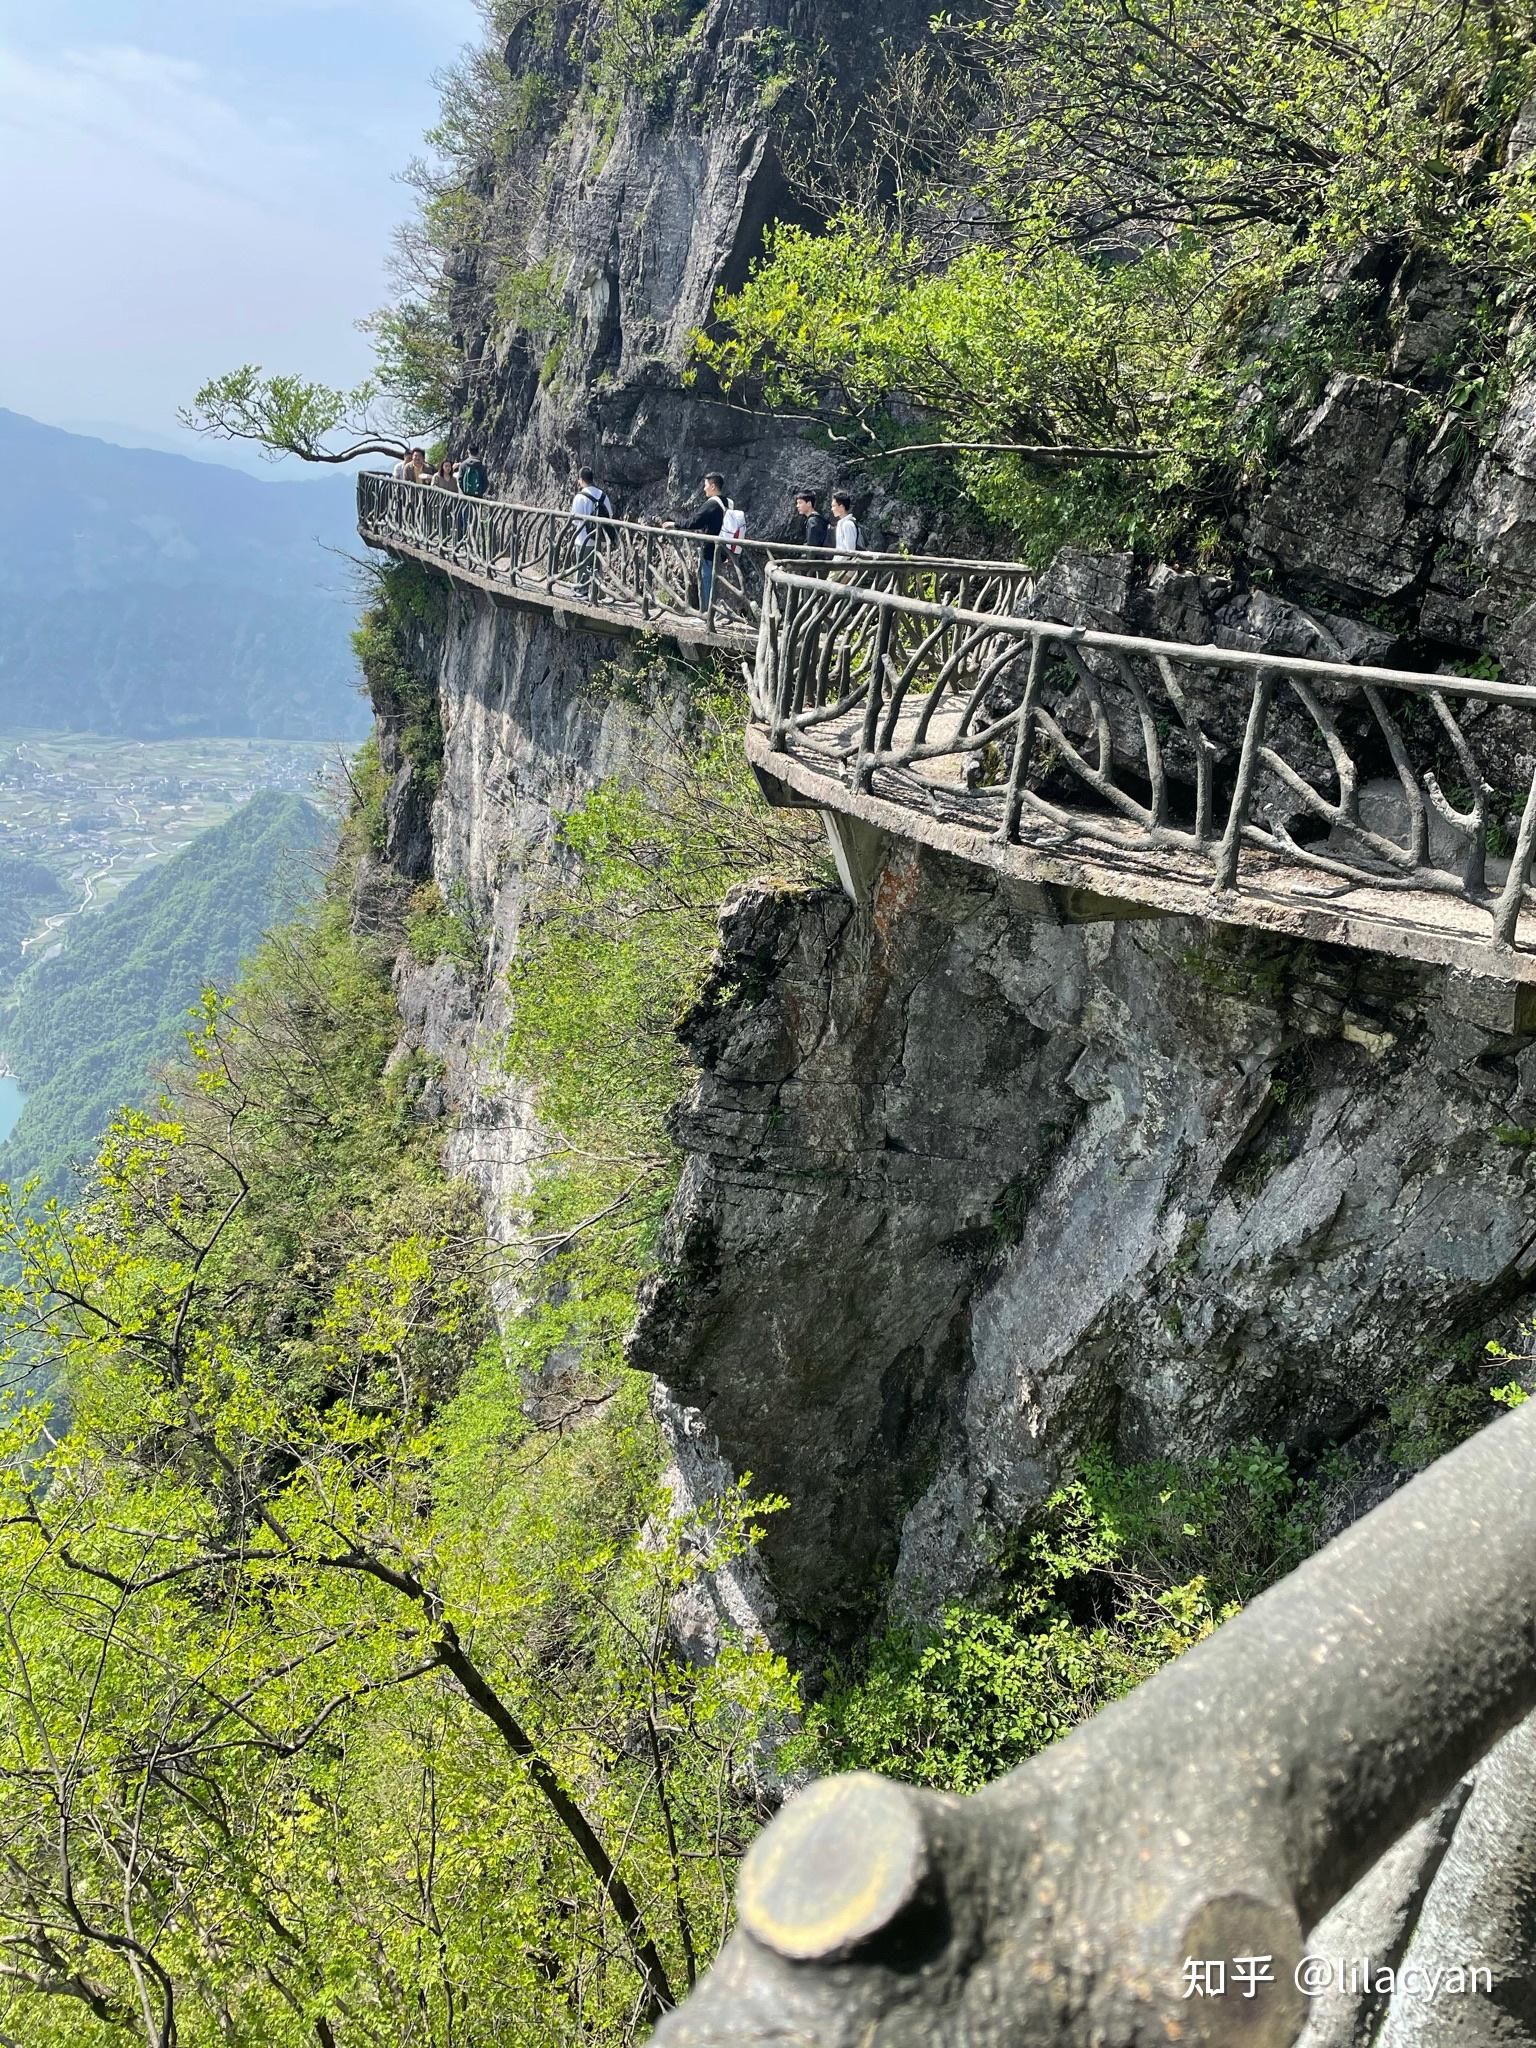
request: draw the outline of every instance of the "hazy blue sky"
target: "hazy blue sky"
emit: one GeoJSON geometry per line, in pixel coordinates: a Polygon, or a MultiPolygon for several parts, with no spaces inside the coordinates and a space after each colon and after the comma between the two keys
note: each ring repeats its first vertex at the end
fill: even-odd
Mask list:
{"type": "Polygon", "coordinates": [[[352,324],[384,299],[389,236],[412,196],[395,181],[436,112],[430,74],[454,57],[479,25],[473,0],[0,0],[0,300],[0,405],[56,424],[109,423],[163,436],[175,433],[175,410],[207,375],[250,360],[348,383],[367,370],[367,343],[352,324]]]}

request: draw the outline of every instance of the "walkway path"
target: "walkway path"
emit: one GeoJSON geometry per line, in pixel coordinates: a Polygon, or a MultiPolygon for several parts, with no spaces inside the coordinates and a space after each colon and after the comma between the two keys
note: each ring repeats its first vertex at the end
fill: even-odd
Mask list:
{"type": "Polygon", "coordinates": [[[826,553],[754,542],[719,552],[709,610],[697,609],[700,543],[668,529],[601,521],[594,542],[572,516],[363,476],[359,528],[369,543],[421,559],[497,596],[613,632],[659,631],[681,642],[754,655],[747,752],[771,796],[823,812],[846,884],[857,893],[875,875],[886,834],[940,848],[1045,892],[1042,904],[1069,916],[1189,914],[1471,971],[1486,982],[1530,988],[1506,1016],[1536,1022],[1536,911],[1529,880],[1536,848],[1536,689],[1504,683],[1161,642],[1030,617],[1032,580],[1016,565],[873,555],[835,568],[826,553]]]}

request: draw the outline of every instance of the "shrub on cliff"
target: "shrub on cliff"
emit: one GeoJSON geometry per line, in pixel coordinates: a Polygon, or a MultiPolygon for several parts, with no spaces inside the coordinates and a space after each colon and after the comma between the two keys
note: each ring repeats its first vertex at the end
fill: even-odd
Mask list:
{"type": "Polygon", "coordinates": [[[284,2047],[630,2043],[690,1982],[722,1938],[730,1865],[757,1820],[748,1764],[758,1729],[793,1697],[783,1666],[757,1646],[726,1640],[718,1660],[695,1665],[675,1649],[668,1620],[679,1593],[742,1557],[774,1503],[735,1488],[704,1512],[669,1521],[639,1383],[608,1384],[589,1409],[528,1405],[488,1325],[488,1255],[476,1201],[439,1164],[441,1132],[420,1114],[411,1063],[391,1060],[398,1029],[386,956],[354,935],[336,897],[270,943],[231,1000],[207,997],[186,1083],[154,1113],[124,1116],[109,1135],[92,1194],[72,1215],[0,1197],[0,1241],[21,1277],[1,1294],[14,1385],[0,1444],[0,1683],[12,1705],[0,1734],[1,2037],[49,2048],[138,2039],[148,2048],[212,2048],[236,2038],[284,2047]],[[45,1366],[68,1391],[69,1427],[27,1396],[20,1365],[45,1366]]]}
{"type": "MultiPolygon", "coordinates": [[[[1274,399],[1319,280],[1344,253],[1373,242],[1430,249],[1474,279],[1468,302],[1526,288],[1536,223],[1532,162],[1510,140],[1536,70],[1528,29],[1506,11],[1444,0],[1280,0],[1260,11],[1237,0],[1179,0],[1150,12],[1130,0],[1070,0],[1047,9],[1014,0],[979,23],[945,25],[950,69],[937,71],[931,51],[891,59],[884,92],[851,117],[805,79],[815,141],[799,147],[807,201],[824,209],[822,226],[778,226],[744,286],[722,294],[697,356],[726,385],[825,424],[836,446],[864,462],[907,444],[947,452],[976,509],[1041,558],[1066,538],[1124,545],[1190,531],[1258,448],[1257,386],[1274,399]]],[[[1482,365],[1488,337],[1468,331],[1459,344],[1482,365]]]]}

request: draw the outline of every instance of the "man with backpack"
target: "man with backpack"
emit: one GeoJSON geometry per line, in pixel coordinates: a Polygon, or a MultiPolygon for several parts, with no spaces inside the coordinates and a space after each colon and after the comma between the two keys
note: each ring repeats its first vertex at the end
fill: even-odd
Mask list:
{"type": "Polygon", "coordinates": [[[610,520],[615,516],[606,492],[596,482],[593,470],[589,466],[578,469],[577,488],[570,507],[571,514],[576,518],[576,579],[578,594],[584,598],[591,598],[594,584],[598,543],[597,520],[610,520]]]}
{"type": "Polygon", "coordinates": [[[489,481],[488,473],[478,456],[470,455],[461,460],[457,467],[457,479],[460,492],[467,497],[480,497],[487,494],[489,481]]]}
{"type": "Polygon", "coordinates": [[[707,615],[710,611],[719,540],[731,544],[733,553],[737,551],[746,526],[745,514],[725,493],[723,475],[710,471],[703,480],[705,501],[692,518],[682,524],[680,531],[697,533],[705,537],[701,544],[699,572],[699,611],[707,615]]]}
{"type": "Polygon", "coordinates": [[[810,548],[829,548],[832,544],[831,528],[827,517],[819,511],[818,495],[814,490],[803,488],[796,493],[795,504],[796,513],[803,523],[803,544],[810,548]]]}
{"type": "Polygon", "coordinates": [[[835,546],[838,559],[847,560],[863,549],[862,532],[853,511],[853,500],[845,492],[834,492],[831,502],[835,522],[835,546]]]}

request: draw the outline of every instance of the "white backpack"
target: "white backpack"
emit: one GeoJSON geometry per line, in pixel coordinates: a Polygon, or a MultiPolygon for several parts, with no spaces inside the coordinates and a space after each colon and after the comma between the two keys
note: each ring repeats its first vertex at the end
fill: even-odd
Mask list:
{"type": "Polygon", "coordinates": [[[731,554],[740,553],[738,542],[746,535],[746,513],[731,502],[724,514],[720,531],[720,541],[729,545],[731,554]]]}

